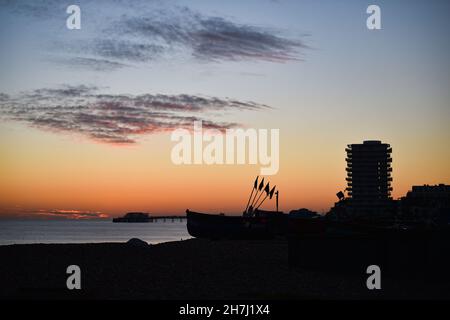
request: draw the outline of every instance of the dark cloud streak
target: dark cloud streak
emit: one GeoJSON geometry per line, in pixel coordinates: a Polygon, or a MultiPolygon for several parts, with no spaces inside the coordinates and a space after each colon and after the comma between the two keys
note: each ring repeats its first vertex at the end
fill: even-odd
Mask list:
{"type": "Polygon", "coordinates": [[[214,120],[214,116],[227,111],[240,110],[259,111],[270,107],[252,102],[244,102],[226,98],[207,97],[183,94],[177,95],[150,94],[132,95],[123,95],[101,94],[97,87],[83,86],[67,86],[61,88],[51,89],[45,88],[23,93],[17,96],[8,96],[0,93],[0,114],[4,119],[22,122],[34,127],[53,131],[79,134],[96,141],[113,144],[134,144],[138,136],[168,131],[178,128],[192,129],[193,121],[203,120],[203,128],[212,128],[222,130],[240,125],[238,123],[220,122],[214,120]]]}
{"type": "Polygon", "coordinates": [[[248,60],[261,60],[275,62],[284,62],[292,60],[300,60],[301,51],[308,46],[300,39],[289,39],[270,29],[243,24],[236,23],[221,17],[214,17],[204,16],[185,8],[177,16],[161,13],[160,17],[165,19],[146,17],[125,17],[116,27],[116,32],[140,36],[146,40],[159,41],[169,48],[180,46],[192,51],[193,56],[202,61],[216,61],[229,60],[233,61],[248,60]]]}
{"type": "MultiPolygon", "coordinates": [[[[89,17],[88,13],[100,9],[96,15],[95,28],[86,33],[82,27],[79,37],[59,37],[49,33],[49,40],[42,43],[47,53],[54,56],[50,61],[83,68],[90,67],[97,71],[109,71],[128,66],[132,63],[147,63],[163,58],[173,59],[182,56],[192,57],[200,62],[245,61],[266,61],[280,63],[291,61],[302,60],[304,49],[308,48],[301,35],[294,38],[287,37],[281,30],[237,21],[216,15],[207,15],[191,9],[166,3],[162,6],[148,1],[137,1],[132,5],[124,1],[115,1],[107,6],[107,1],[81,1],[77,4],[87,12],[83,17],[89,17]]],[[[58,13],[65,9],[65,4],[54,0],[44,0],[35,2],[19,1],[6,1],[1,8],[26,17],[33,17],[38,21],[44,18],[51,25],[59,25],[61,17],[58,13]]]]}

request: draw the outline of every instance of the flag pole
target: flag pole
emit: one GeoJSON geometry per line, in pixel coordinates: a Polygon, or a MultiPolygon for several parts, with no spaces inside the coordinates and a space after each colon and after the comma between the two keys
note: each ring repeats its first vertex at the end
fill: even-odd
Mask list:
{"type": "Polygon", "coordinates": [[[277,190],[275,194],[276,194],[276,212],[278,212],[278,201],[279,191],[277,190]]]}
{"type": "MultiPolygon", "coordinates": [[[[256,208],[257,209],[261,206],[266,199],[271,193],[270,192],[266,194],[266,195],[256,208]]],[[[273,188],[274,191],[276,187],[276,184],[273,188]]],[[[272,194],[273,196],[273,191],[272,194]]],[[[271,197],[270,198],[271,200],[271,197]]]]}
{"type": "MultiPolygon", "coordinates": [[[[253,203],[252,204],[254,208],[255,206],[258,202],[263,194],[263,192],[261,192],[257,200],[253,203]]],[[[267,190],[265,189],[268,188],[269,184],[269,181],[266,186],[267,187],[264,187],[263,191],[267,190]]],[[[268,191],[265,192],[268,193],[268,191]]]]}
{"type": "Polygon", "coordinates": [[[254,202],[255,200],[259,191],[263,189],[264,183],[264,176],[258,187],[256,190],[256,192],[252,201],[251,202],[250,209],[251,207],[253,212],[254,202]]]}
{"type": "Polygon", "coordinates": [[[259,208],[266,199],[268,196],[268,194],[267,194],[256,208],[255,210],[259,208]]]}
{"type": "Polygon", "coordinates": [[[253,205],[255,198],[256,198],[259,191],[259,189],[257,188],[254,196],[250,204],[249,208],[252,208],[252,212],[253,210],[253,205]]]}
{"type": "Polygon", "coordinates": [[[252,198],[254,190],[257,189],[258,176],[257,176],[253,187],[249,198],[248,201],[247,206],[246,204],[246,208],[244,212],[246,213],[248,209],[250,203],[250,199],[252,198]]]}

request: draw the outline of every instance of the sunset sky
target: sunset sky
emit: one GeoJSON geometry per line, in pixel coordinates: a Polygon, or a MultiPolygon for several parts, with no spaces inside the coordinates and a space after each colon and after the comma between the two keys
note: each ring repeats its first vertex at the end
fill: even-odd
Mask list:
{"type": "MultiPolygon", "coordinates": [[[[93,218],[119,215],[129,211],[144,211],[156,214],[183,214],[186,209],[211,212],[242,213],[260,165],[178,165],[172,164],[170,131],[193,126],[193,120],[202,120],[210,126],[223,129],[233,127],[280,129],[280,171],[267,179],[280,190],[280,209],[286,211],[304,207],[326,213],[336,200],[336,192],[345,189],[345,148],[347,144],[376,139],[392,145],[394,198],[404,195],[412,185],[450,183],[450,37],[450,3],[446,1],[278,1],[260,0],[238,1],[115,1],[0,1],[0,217],[52,217],[93,218]],[[368,30],[366,8],[371,3],[381,7],[382,30],[368,30]],[[81,30],[67,30],[66,9],[72,3],[81,7],[81,30]]],[[[274,209],[274,201],[265,203],[265,209],[274,209]]]]}

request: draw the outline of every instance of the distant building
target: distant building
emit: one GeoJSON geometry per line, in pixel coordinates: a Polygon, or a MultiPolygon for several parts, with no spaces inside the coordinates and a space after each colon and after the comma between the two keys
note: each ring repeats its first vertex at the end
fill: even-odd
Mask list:
{"type": "Polygon", "coordinates": [[[389,144],[384,143],[371,140],[373,141],[365,141],[361,144],[349,144],[346,149],[347,156],[346,160],[347,164],[347,178],[346,176],[347,186],[346,190],[348,197],[339,201],[336,205],[334,211],[342,217],[354,218],[356,217],[373,218],[388,217],[394,215],[397,209],[397,203],[391,199],[391,193],[392,189],[391,185],[392,179],[391,175],[392,169],[391,165],[392,159],[391,157],[392,149],[389,144]]]}
{"type": "Polygon", "coordinates": [[[450,185],[433,185],[413,186],[406,196],[398,200],[392,200],[391,196],[392,188],[391,165],[392,161],[390,145],[379,141],[365,141],[361,144],[349,144],[346,149],[347,175],[347,198],[341,191],[336,194],[339,199],[327,214],[327,218],[341,220],[389,220],[394,219],[401,221],[417,222],[437,226],[448,226],[450,222],[450,185]]]}
{"type": "Polygon", "coordinates": [[[391,165],[392,160],[391,155],[392,149],[389,144],[382,143],[379,141],[364,141],[363,144],[351,144],[346,148],[347,156],[346,160],[347,164],[347,189],[349,197],[355,201],[363,201],[361,202],[384,200],[390,199],[392,190],[391,183],[392,179],[391,174],[392,170],[391,165]]]}
{"type": "Polygon", "coordinates": [[[427,204],[435,202],[441,203],[443,202],[450,206],[450,185],[440,184],[436,185],[432,185],[412,186],[412,190],[407,192],[406,198],[417,203],[425,203],[427,204]]]}
{"type": "Polygon", "coordinates": [[[402,217],[406,219],[435,221],[433,222],[441,223],[444,221],[448,222],[450,217],[450,185],[438,184],[440,185],[433,185],[413,186],[411,191],[408,192],[406,196],[401,199],[401,211],[402,217]]]}

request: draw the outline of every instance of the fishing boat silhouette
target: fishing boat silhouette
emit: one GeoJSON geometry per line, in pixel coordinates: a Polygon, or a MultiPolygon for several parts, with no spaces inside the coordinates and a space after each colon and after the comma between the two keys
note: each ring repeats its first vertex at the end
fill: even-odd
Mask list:
{"type": "Polygon", "coordinates": [[[275,192],[276,186],[271,189],[269,183],[265,184],[264,178],[258,183],[259,177],[256,177],[245,210],[241,216],[230,216],[223,214],[213,214],[196,212],[186,209],[187,223],[187,228],[190,235],[197,238],[218,239],[271,239],[277,236],[286,234],[288,226],[288,215],[278,211],[278,201],[279,191],[275,192]],[[276,202],[276,211],[269,211],[259,209],[266,199],[271,199],[275,194],[276,202]]]}

